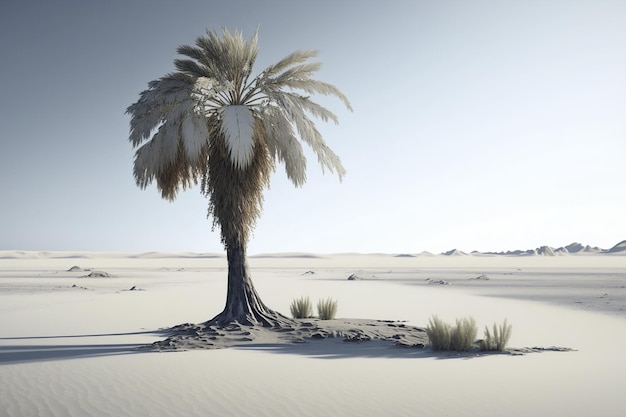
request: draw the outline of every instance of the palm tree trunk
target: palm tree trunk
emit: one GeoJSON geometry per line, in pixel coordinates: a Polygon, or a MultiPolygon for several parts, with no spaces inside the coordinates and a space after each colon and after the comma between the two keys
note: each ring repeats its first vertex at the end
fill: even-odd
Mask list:
{"type": "Polygon", "coordinates": [[[283,326],[294,323],[290,319],[268,308],[261,300],[252,283],[246,256],[246,248],[250,233],[261,211],[264,187],[268,184],[273,167],[273,160],[266,143],[259,140],[255,141],[253,158],[245,168],[235,166],[230,159],[230,154],[223,135],[220,133],[209,142],[208,155],[208,171],[203,180],[203,191],[209,198],[209,213],[214,217],[214,225],[219,225],[223,244],[227,252],[228,270],[227,298],[224,310],[207,323],[224,327],[236,322],[241,325],[283,326]]]}
{"type": "Polygon", "coordinates": [[[228,283],[226,304],[224,310],[209,322],[223,326],[236,322],[245,325],[260,325],[268,327],[283,326],[292,320],[268,308],[261,300],[253,285],[250,275],[246,254],[246,248],[240,244],[238,245],[227,245],[226,249],[228,264],[228,283]]]}

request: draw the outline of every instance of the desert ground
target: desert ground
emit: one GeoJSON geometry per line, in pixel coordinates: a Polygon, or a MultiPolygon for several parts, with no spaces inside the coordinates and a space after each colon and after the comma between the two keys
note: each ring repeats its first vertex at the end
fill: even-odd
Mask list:
{"type": "Polygon", "coordinates": [[[250,256],[249,262],[256,288],[266,304],[288,316],[291,300],[308,295],[313,302],[329,296],[338,301],[338,323],[353,320],[381,320],[424,328],[433,314],[449,322],[464,316],[474,316],[481,336],[483,328],[507,319],[513,326],[509,354],[434,352],[427,347],[399,347],[387,341],[347,343],[339,337],[293,343],[242,340],[233,347],[218,349],[191,349],[172,352],[146,349],[151,344],[166,337],[165,329],[183,323],[201,323],[221,312],[226,294],[226,259],[220,254],[113,253],[0,251],[0,416],[360,416],[626,416],[626,252],[520,256],[455,253],[451,255],[348,254],[320,255],[297,253],[250,256]]]}

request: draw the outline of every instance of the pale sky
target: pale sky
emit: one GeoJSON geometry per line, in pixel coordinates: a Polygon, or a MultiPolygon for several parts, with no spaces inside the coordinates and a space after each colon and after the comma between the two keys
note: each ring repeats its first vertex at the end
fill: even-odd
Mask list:
{"type": "Polygon", "coordinates": [[[132,176],[133,149],[127,139],[129,117],[123,113],[150,81],[172,71],[177,45],[193,43],[207,29],[240,29],[247,38],[259,27],[258,71],[297,49],[317,49],[323,66],[317,78],[337,86],[349,97],[355,112],[347,112],[339,101],[323,98],[317,100],[340,116],[340,125],[318,123],[327,143],[340,156],[348,172],[342,184],[330,174],[322,175],[314,156],[309,158],[307,185],[296,190],[279,167],[265,196],[264,210],[248,248],[251,254],[274,252],[354,252],[417,253],[425,250],[437,253],[451,249],[493,251],[567,245],[574,241],[607,248],[626,238],[626,2],[622,0],[348,1],[53,1],[3,0],[0,12],[0,129],[0,250],[163,251],[222,252],[219,235],[206,215],[207,203],[197,188],[183,192],[173,204],[161,199],[155,187],[139,190],[132,176]]]}

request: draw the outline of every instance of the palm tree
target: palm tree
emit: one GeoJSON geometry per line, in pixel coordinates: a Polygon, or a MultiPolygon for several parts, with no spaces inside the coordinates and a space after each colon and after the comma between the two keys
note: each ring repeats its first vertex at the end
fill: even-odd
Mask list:
{"type": "Polygon", "coordinates": [[[339,122],[333,113],[310,99],[311,93],[338,97],[350,111],[350,102],[335,86],[311,78],[321,65],[308,61],[318,54],[314,51],[295,51],[254,77],[252,71],[258,52],[258,33],[247,41],[239,31],[232,33],[224,29],[220,35],[212,30],[196,39],[195,46],[182,45],[176,51],[185,58],[174,60],[176,71],[150,82],[137,101],[125,111],[131,116],[129,140],[135,149],[134,174],[137,185],[144,189],[155,180],[163,198],[174,201],[178,191],[200,183],[202,193],[208,198],[209,214],[213,219],[213,226],[219,227],[228,262],[228,286],[225,309],[209,322],[220,325],[236,322],[249,325],[278,326],[290,320],[264,305],[253,286],[247,262],[246,250],[250,234],[262,209],[263,190],[278,161],[284,163],[288,177],[297,188],[306,181],[306,162],[301,142],[305,143],[314,151],[322,168],[338,174],[340,181],[346,172],[338,156],[327,146],[310,116],[326,121],[339,122]]]}

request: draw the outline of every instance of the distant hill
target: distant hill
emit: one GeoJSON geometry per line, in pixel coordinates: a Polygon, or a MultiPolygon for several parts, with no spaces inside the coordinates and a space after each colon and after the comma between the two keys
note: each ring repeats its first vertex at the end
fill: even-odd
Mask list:
{"type": "Polygon", "coordinates": [[[575,242],[564,247],[568,252],[569,253],[577,253],[581,251],[586,247],[582,245],[582,244],[575,242]]]}
{"type": "MultiPolygon", "coordinates": [[[[626,240],[624,240],[614,246],[610,249],[602,249],[598,247],[593,247],[589,245],[583,245],[577,242],[572,243],[563,247],[555,248],[548,246],[542,246],[535,249],[521,250],[517,250],[502,252],[486,252],[483,254],[511,256],[531,256],[535,255],[546,256],[572,255],[581,254],[610,254],[626,252],[626,240]]],[[[480,253],[475,251],[471,254],[478,254],[480,253]]],[[[444,255],[449,253],[447,251],[444,255]]]]}
{"type": "Polygon", "coordinates": [[[537,255],[550,256],[555,256],[556,254],[554,249],[548,246],[540,246],[542,247],[536,249],[536,251],[537,255]]]}
{"type": "Polygon", "coordinates": [[[615,253],[622,252],[626,251],[626,240],[624,240],[620,242],[607,251],[609,253],[615,253]]]}
{"type": "Polygon", "coordinates": [[[448,256],[467,256],[468,254],[459,250],[455,249],[452,249],[452,250],[442,253],[443,255],[448,256]]]}

